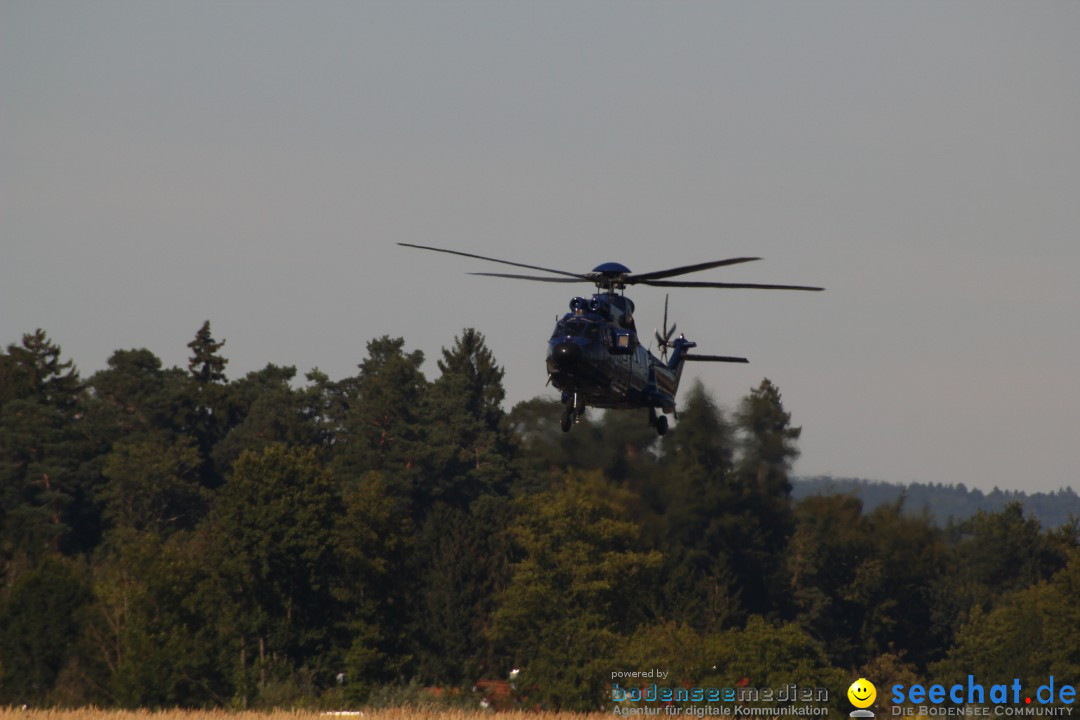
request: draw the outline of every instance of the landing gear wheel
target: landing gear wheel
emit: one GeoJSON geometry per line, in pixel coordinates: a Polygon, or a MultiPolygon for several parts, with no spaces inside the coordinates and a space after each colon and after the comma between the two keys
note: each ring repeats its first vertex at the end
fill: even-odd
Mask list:
{"type": "Polygon", "coordinates": [[[668,421],[666,416],[659,416],[656,421],[656,430],[659,436],[665,435],[668,429],[668,421]]]}
{"type": "Polygon", "coordinates": [[[563,432],[569,432],[574,423],[574,415],[572,407],[568,404],[564,410],[561,417],[561,428],[563,432]]]}

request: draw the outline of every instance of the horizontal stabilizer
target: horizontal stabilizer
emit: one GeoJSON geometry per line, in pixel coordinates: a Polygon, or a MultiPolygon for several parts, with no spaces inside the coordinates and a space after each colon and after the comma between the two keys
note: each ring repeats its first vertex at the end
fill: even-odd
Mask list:
{"type": "Polygon", "coordinates": [[[683,359],[687,361],[720,362],[745,363],[749,363],[748,358],[728,356],[704,355],[691,355],[687,354],[683,359]]]}

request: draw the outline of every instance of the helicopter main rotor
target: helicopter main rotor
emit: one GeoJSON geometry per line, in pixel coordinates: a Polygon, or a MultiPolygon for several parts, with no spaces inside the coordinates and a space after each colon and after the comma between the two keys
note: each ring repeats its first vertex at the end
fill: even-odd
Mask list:
{"type": "Polygon", "coordinates": [[[533,281],[563,283],[586,282],[592,283],[599,289],[611,292],[636,284],[663,287],[797,290],[806,291],[820,291],[825,288],[812,286],[742,283],[671,281],[665,279],[709,269],[760,260],[756,257],[740,257],[681,266],[668,269],[636,274],[620,263],[610,262],[599,265],[588,273],[578,273],[515,262],[459,251],[408,243],[397,243],[401,246],[450,254],[559,275],[561,277],[548,277],[518,274],[477,272],[468,274],[475,275],[533,281]]]}

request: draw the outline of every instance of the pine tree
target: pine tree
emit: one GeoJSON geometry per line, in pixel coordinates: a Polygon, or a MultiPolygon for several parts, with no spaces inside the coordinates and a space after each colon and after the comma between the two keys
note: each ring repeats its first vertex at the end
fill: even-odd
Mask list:
{"type": "Polygon", "coordinates": [[[790,426],[791,414],[784,409],[779,389],[767,378],[742,401],[736,418],[743,437],[742,450],[738,471],[743,477],[751,481],[764,496],[780,499],[780,505],[787,505],[786,497],[790,495],[791,487],[788,475],[792,464],[799,454],[797,444],[802,428],[790,426]]]}
{"type": "Polygon", "coordinates": [[[442,359],[437,362],[442,378],[453,377],[463,379],[465,410],[488,428],[496,428],[503,415],[502,404],[506,394],[502,384],[504,371],[496,362],[481,333],[472,328],[466,328],[455,340],[453,348],[442,350],[442,359]]]}
{"type": "Polygon", "coordinates": [[[192,352],[188,365],[191,382],[188,387],[188,401],[184,404],[191,407],[186,430],[195,437],[203,464],[201,470],[201,481],[207,488],[217,488],[223,481],[223,469],[216,467],[212,461],[212,453],[215,446],[229,430],[229,419],[225,404],[227,388],[224,368],[228,360],[219,354],[226,341],[215,341],[211,335],[209,319],[202,324],[193,341],[187,344],[192,352]]]}
{"type": "Polygon", "coordinates": [[[116,350],[109,358],[106,368],[94,374],[88,382],[93,396],[87,412],[88,423],[95,441],[107,447],[122,437],[149,433],[188,434],[195,401],[190,391],[192,381],[190,375],[179,368],[163,369],[161,360],[148,349],[116,350]]]}
{"type": "Polygon", "coordinates": [[[186,345],[192,350],[192,355],[189,359],[188,368],[192,376],[199,384],[220,383],[226,382],[224,371],[225,366],[229,361],[219,354],[226,341],[215,341],[211,334],[210,321],[206,320],[197,333],[195,339],[186,345]]]}
{"type": "Polygon", "coordinates": [[[734,569],[742,589],[743,606],[752,613],[765,614],[783,608],[787,602],[786,591],[789,585],[785,578],[782,557],[794,525],[791,503],[789,471],[799,452],[796,444],[802,428],[790,426],[791,414],[784,409],[778,388],[766,378],[741,403],[735,420],[741,435],[741,452],[734,473],[743,511],[742,523],[743,541],[740,552],[734,559],[734,569]]]}
{"type": "Polygon", "coordinates": [[[486,654],[487,640],[482,631],[490,622],[492,588],[498,586],[500,574],[499,559],[508,553],[506,537],[499,530],[510,507],[505,498],[513,479],[512,450],[501,405],[505,395],[502,383],[503,373],[480,332],[467,327],[450,348],[444,348],[438,364],[441,374],[428,391],[425,409],[425,483],[417,490],[420,532],[412,562],[419,585],[413,610],[418,669],[423,680],[438,683],[461,683],[482,670],[477,658],[486,654]]]}
{"type": "Polygon", "coordinates": [[[712,397],[708,394],[701,382],[697,379],[686,394],[676,430],[664,437],[664,451],[667,467],[676,472],[689,472],[708,475],[719,480],[732,469],[734,443],[731,429],[723,413],[712,397]]]}
{"type": "Polygon", "coordinates": [[[404,352],[404,339],[384,336],[367,343],[368,356],[360,365],[359,376],[325,387],[326,399],[339,423],[333,441],[336,467],[347,477],[359,477],[371,470],[383,472],[396,491],[411,495],[423,448],[423,406],[428,388],[428,383],[421,370],[424,358],[422,351],[404,352]]]}
{"type": "Polygon", "coordinates": [[[96,373],[89,380],[90,395],[82,424],[90,441],[100,455],[89,465],[97,475],[96,509],[102,515],[104,532],[124,527],[165,534],[184,528],[193,528],[206,512],[208,491],[204,482],[205,464],[192,429],[196,406],[191,376],[180,368],[164,369],[159,358],[147,349],[116,350],[107,361],[107,368],[96,373]]]}
{"type": "Polygon", "coordinates": [[[61,348],[51,342],[42,330],[23,336],[22,345],[9,345],[6,354],[0,354],[0,367],[9,385],[1,391],[5,401],[0,408],[0,551],[8,558],[11,554],[24,553],[33,558],[52,550],[77,551],[85,539],[93,536],[94,517],[83,512],[85,506],[93,503],[93,475],[83,471],[82,466],[92,454],[81,424],[84,391],[77,372],[70,361],[61,362],[61,348]]]}
{"type": "Polygon", "coordinates": [[[738,597],[740,589],[732,569],[733,558],[742,551],[742,499],[736,491],[732,474],[732,432],[721,410],[698,381],[686,396],[678,425],[663,438],[665,479],[662,490],[663,529],[660,543],[665,555],[665,580],[662,586],[663,614],[689,624],[700,631],[716,631],[741,618],[738,597]]]}
{"type": "Polygon", "coordinates": [[[452,349],[443,349],[438,365],[442,375],[432,384],[426,404],[428,484],[421,491],[432,499],[463,507],[484,493],[505,493],[511,480],[510,443],[505,429],[501,404],[505,394],[502,384],[504,372],[497,364],[482,335],[468,327],[456,340],[452,349]]]}

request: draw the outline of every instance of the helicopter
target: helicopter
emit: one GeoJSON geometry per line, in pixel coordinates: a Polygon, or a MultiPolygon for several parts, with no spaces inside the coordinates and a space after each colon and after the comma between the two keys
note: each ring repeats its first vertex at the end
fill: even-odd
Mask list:
{"type": "Polygon", "coordinates": [[[548,273],[557,277],[473,271],[470,275],[559,283],[591,283],[598,290],[589,298],[575,296],[570,300],[568,312],[558,319],[548,343],[546,362],[549,383],[559,389],[564,407],[561,418],[561,429],[567,433],[584,415],[587,407],[607,409],[628,409],[649,408],[649,424],[662,436],[669,430],[667,415],[677,417],[675,397],[686,361],[748,363],[745,357],[693,354],[689,351],[698,345],[681,334],[672,340],[677,325],[667,326],[668,300],[666,295],[662,331],[655,331],[660,358],[640,343],[634,319],[635,304],[624,294],[627,285],[696,288],[738,288],[813,291],[822,291],[823,287],[750,283],[675,281],[666,279],[686,274],[760,260],[756,257],[737,257],[643,273],[634,273],[618,262],[605,262],[587,273],[578,273],[498,259],[460,251],[400,242],[400,246],[455,255],[548,273]]]}

